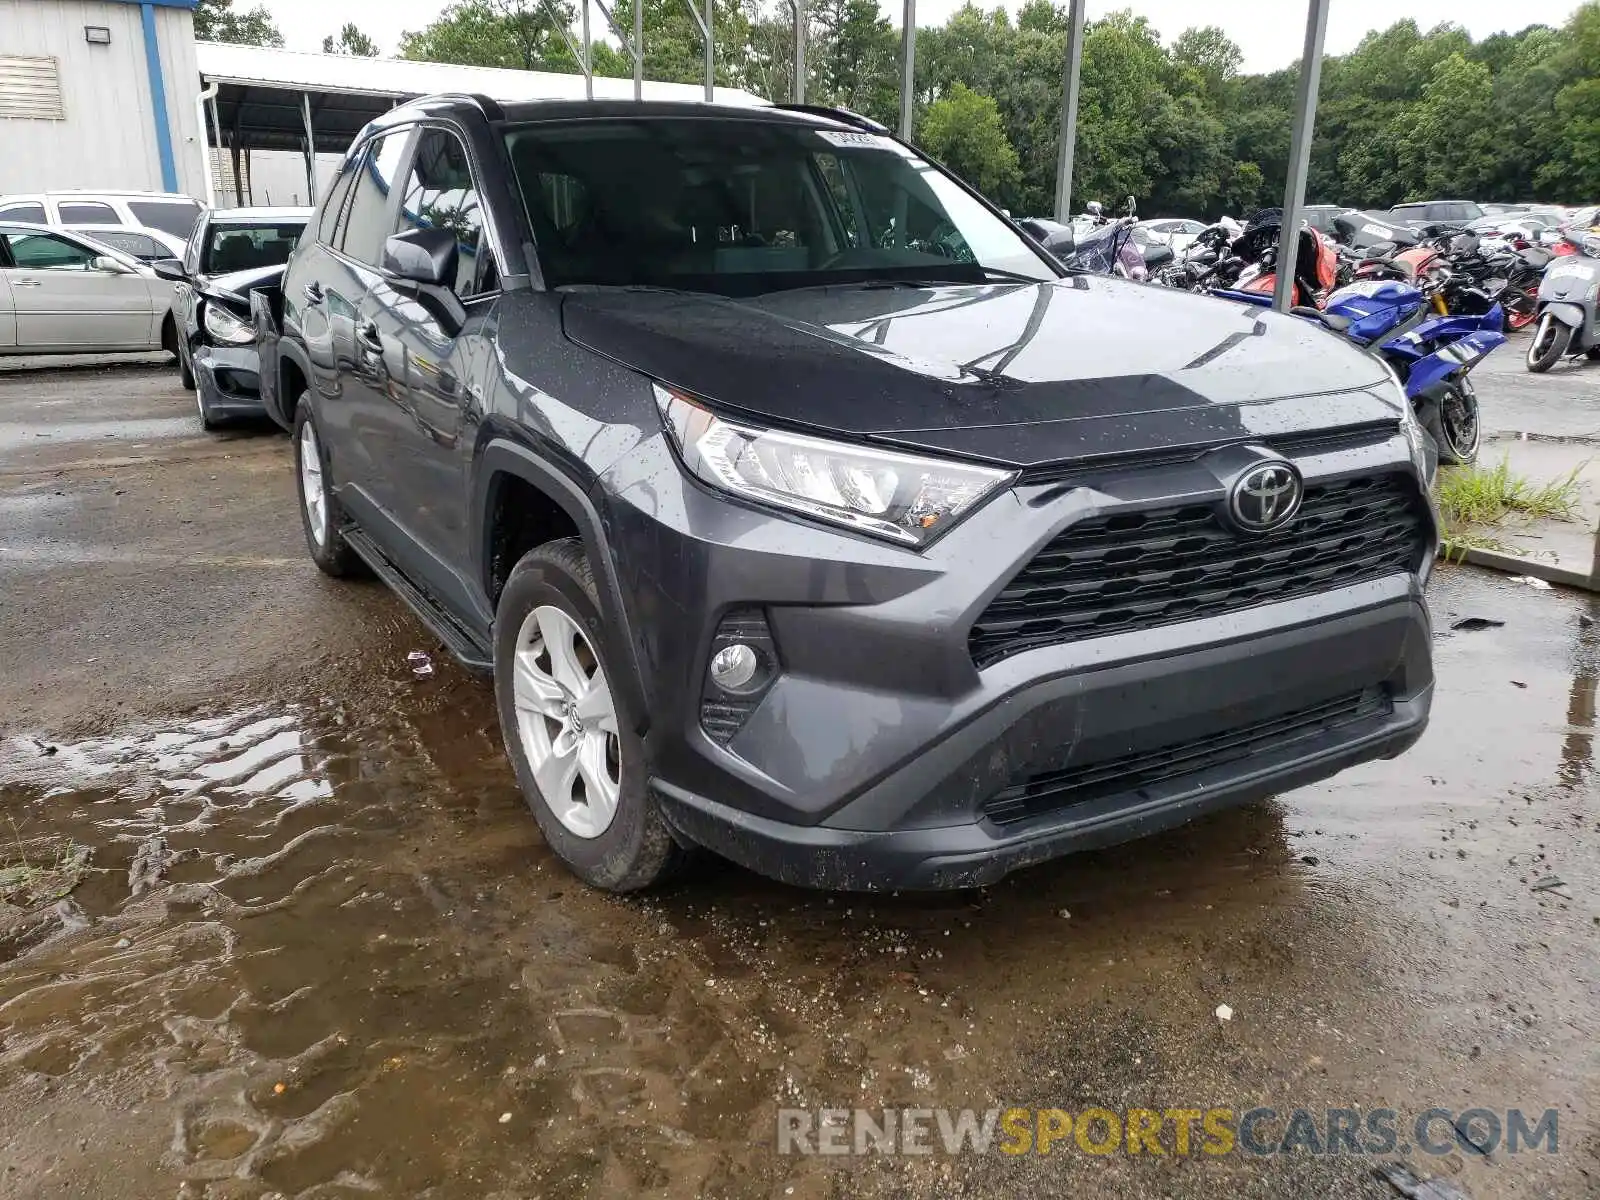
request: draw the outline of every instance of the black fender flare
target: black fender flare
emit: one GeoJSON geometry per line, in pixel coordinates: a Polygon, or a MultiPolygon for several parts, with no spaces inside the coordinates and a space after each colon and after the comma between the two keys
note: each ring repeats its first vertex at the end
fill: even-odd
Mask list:
{"type": "Polygon", "coordinates": [[[298,402],[299,396],[288,396],[283,384],[283,367],[286,360],[294,363],[309,387],[315,376],[312,370],[309,356],[301,345],[290,338],[280,334],[276,347],[276,356],[272,367],[274,384],[273,395],[278,412],[275,416],[281,416],[280,424],[292,430],[293,424],[293,408],[298,402]]]}
{"type": "Polygon", "coordinates": [[[539,490],[566,513],[578,530],[595,577],[602,617],[618,634],[623,657],[623,678],[614,682],[625,695],[630,710],[636,715],[635,731],[643,737],[652,721],[631,623],[602,520],[589,495],[573,480],[528,447],[500,437],[487,442],[477,455],[472,492],[472,530],[477,531],[479,550],[477,557],[482,578],[478,581],[485,597],[492,595],[489,577],[491,567],[489,519],[490,483],[499,473],[517,477],[539,490]]]}

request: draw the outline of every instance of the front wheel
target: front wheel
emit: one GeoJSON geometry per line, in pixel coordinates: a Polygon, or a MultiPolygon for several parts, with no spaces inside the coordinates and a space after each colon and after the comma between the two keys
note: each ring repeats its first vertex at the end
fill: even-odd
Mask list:
{"type": "Polygon", "coordinates": [[[498,600],[494,625],[494,668],[496,699],[504,741],[522,792],[551,850],[574,874],[592,885],[615,893],[646,888],[670,874],[685,857],[664,821],[649,787],[646,751],[625,694],[616,688],[621,669],[613,631],[603,621],[591,567],[578,539],[561,539],[531,550],[513,569],[498,600]]]}
{"type": "Polygon", "coordinates": [[[1544,373],[1556,364],[1567,352],[1572,336],[1572,329],[1547,312],[1540,319],[1527,353],[1526,365],[1529,371],[1535,373],[1544,373]]]}
{"type": "Polygon", "coordinates": [[[1462,379],[1451,385],[1450,391],[1437,403],[1425,402],[1419,415],[1421,423],[1437,445],[1441,463],[1449,465],[1467,465],[1476,461],[1481,441],[1481,427],[1479,406],[1470,381],[1462,379]]]}

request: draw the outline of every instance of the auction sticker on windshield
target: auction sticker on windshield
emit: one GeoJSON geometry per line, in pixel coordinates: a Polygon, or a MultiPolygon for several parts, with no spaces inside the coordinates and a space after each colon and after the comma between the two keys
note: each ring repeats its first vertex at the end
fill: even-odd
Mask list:
{"type": "Polygon", "coordinates": [[[904,148],[890,136],[865,132],[822,130],[816,130],[817,135],[832,145],[844,148],[868,148],[904,152],[904,148]]]}

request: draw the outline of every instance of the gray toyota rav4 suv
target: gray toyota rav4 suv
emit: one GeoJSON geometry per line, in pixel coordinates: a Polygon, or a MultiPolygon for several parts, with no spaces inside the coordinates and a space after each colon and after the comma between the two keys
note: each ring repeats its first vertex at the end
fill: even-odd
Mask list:
{"type": "Polygon", "coordinates": [[[504,738],[521,789],[553,851],[590,884],[625,891],[658,881],[700,847],[796,884],[853,889],[964,887],[1076,850],[1135,837],[1405,750],[1424,729],[1431,695],[1430,622],[1422,591],[1437,546],[1424,439],[1386,368],[1313,325],[1247,306],[1099,277],[1068,274],[973,190],[871,122],[842,111],[647,103],[497,103],[448,95],[399,106],[361,133],[288,267],[277,345],[263,347],[268,406],[293,431],[299,496],[310,555],[330,575],[374,573],[403,597],[458,658],[493,677],[504,738]]]}

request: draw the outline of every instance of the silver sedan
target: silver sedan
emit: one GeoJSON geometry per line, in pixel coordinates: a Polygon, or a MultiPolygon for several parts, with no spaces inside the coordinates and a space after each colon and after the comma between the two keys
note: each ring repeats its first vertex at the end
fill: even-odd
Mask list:
{"type": "Polygon", "coordinates": [[[173,297],[173,286],[130,255],[81,235],[36,225],[0,222],[0,355],[166,351],[176,352],[176,338],[170,311],[173,297]]]}

